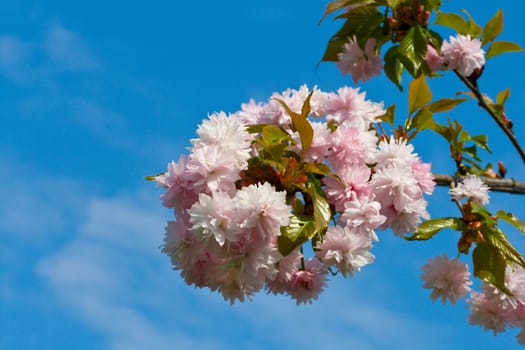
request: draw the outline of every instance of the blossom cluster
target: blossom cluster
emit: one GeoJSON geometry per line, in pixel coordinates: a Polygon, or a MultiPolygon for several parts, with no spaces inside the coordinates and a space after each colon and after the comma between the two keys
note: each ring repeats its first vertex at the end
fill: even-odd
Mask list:
{"type": "Polygon", "coordinates": [[[473,291],[470,287],[472,283],[467,264],[460,262],[457,258],[451,259],[444,255],[429,260],[427,264],[423,265],[423,273],[421,277],[424,282],[423,287],[432,290],[430,298],[434,301],[440,297],[443,305],[447,300],[454,304],[461,298],[465,298],[470,291],[470,296],[467,300],[468,306],[471,312],[468,319],[470,324],[482,326],[486,330],[491,330],[496,334],[502,332],[511,327],[522,328],[517,337],[520,344],[525,345],[525,270],[519,265],[508,265],[505,271],[505,285],[508,291],[504,292],[489,284],[483,283],[480,292],[473,291]]]}
{"type": "MultiPolygon", "coordinates": [[[[476,70],[480,70],[485,64],[485,52],[482,48],[482,42],[477,38],[472,38],[468,35],[459,34],[455,36],[450,36],[448,40],[444,40],[441,47],[440,53],[431,45],[427,46],[426,60],[431,70],[436,71],[449,69],[455,70],[464,77],[470,77],[476,70]]],[[[363,49],[359,44],[355,37],[349,39],[342,47],[342,51],[338,53],[336,65],[343,75],[347,74],[351,75],[353,82],[356,83],[360,81],[365,82],[369,80],[373,76],[381,74],[383,67],[382,60],[376,52],[376,38],[368,38],[363,49]]]]}
{"type": "Polygon", "coordinates": [[[450,36],[448,41],[444,40],[441,47],[441,53],[438,53],[435,48],[429,45],[427,48],[427,53],[426,60],[432,70],[436,71],[448,69],[456,70],[460,74],[465,77],[471,76],[475,70],[480,70],[485,64],[485,51],[481,48],[482,42],[477,38],[472,38],[468,35],[459,34],[455,36],[450,36]]]}
{"type": "Polygon", "coordinates": [[[181,156],[177,162],[170,162],[166,172],[156,177],[158,184],[166,190],[161,196],[164,206],[174,209],[175,221],[168,221],[163,252],[170,256],[173,266],[189,284],[219,292],[231,303],[248,298],[261,289],[274,293],[288,294],[299,303],[308,303],[317,298],[326,285],[329,271],[338,271],[344,276],[351,276],[373,261],[372,243],[379,240],[376,230],[390,228],[398,235],[414,231],[422,218],[428,218],[423,193],[430,194],[435,186],[429,164],[423,163],[407,140],[379,135],[373,126],[385,112],[381,103],[370,102],[358,88],[342,87],[336,92],[327,92],[302,86],[299,90],[289,89],[281,93],[274,93],[267,103],[250,102],[242,105],[241,110],[229,115],[223,112],[213,114],[197,128],[198,138],[192,139],[188,155],[181,156]],[[329,205],[330,219],[335,224],[316,230],[315,239],[307,237],[312,242],[313,254],[305,257],[301,242],[288,251],[281,246],[279,240],[286,232],[286,227],[298,224],[291,219],[307,215],[311,205],[303,185],[309,181],[319,187],[323,200],[329,205]],[[274,159],[258,169],[254,164],[264,163],[263,150],[257,140],[262,132],[248,126],[276,126],[290,138],[282,150],[282,164],[274,159]],[[293,190],[283,184],[283,170],[279,167],[291,157],[295,163],[317,164],[330,170],[298,178],[293,190]],[[307,102],[313,135],[311,145],[303,146],[300,132],[294,127],[290,113],[302,113],[307,102]]]}

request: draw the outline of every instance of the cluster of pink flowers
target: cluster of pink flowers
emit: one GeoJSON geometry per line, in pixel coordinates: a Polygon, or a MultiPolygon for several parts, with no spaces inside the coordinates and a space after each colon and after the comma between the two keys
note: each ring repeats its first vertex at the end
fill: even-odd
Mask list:
{"type": "Polygon", "coordinates": [[[448,300],[454,305],[458,299],[464,298],[471,289],[469,287],[472,283],[467,264],[460,262],[457,258],[449,259],[445,254],[429,260],[427,264],[423,265],[423,273],[421,277],[424,282],[423,288],[432,289],[430,297],[433,302],[440,297],[443,304],[448,300]]]}
{"type": "Polygon", "coordinates": [[[349,41],[344,45],[343,50],[338,56],[337,66],[343,74],[350,74],[354,83],[361,81],[366,82],[372,77],[381,73],[383,68],[382,59],[375,53],[376,45],[376,40],[373,38],[369,38],[366,43],[364,50],[359,46],[355,37],[349,39],[349,41]]]}
{"type": "Polygon", "coordinates": [[[434,301],[440,297],[443,304],[448,300],[454,305],[458,299],[465,298],[470,291],[470,296],[467,300],[471,313],[468,319],[470,324],[482,326],[486,330],[491,330],[496,334],[504,331],[508,328],[522,328],[517,337],[520,344],[525,345],[525,270],[519,265],[508,265],[505,272],[505,285],[511,295],[506,294],[495,287],[486,283],[481,284],[481,292],[472,291],[470,287],[472,283],[467,264],[461,262],[456,258],[450,259],[445,255],[429,260],[422,268],[424,273],[420,276],[424,282],[423,287],[432,290],[430,298],[434,301]]]}
{"type": "Polygon", "coordinates": [[[517,336],[518,342],[525,346],[525,271],[521,266],[515,265],[508,265],[506,269],[505,278],[505,285],[512,295],[508,295],[494,287],[487,284],[481,285],[482,293],[475,292],[471,293],[471,297],[468,301],[471,312],[468,320],[470,324],[482,326],[486,330],[492,330],[494,334],[505,331],[508,328],[521,328],[521,332],[517,336]]]}
{"type": "Polygon", "coordinates": [[[483,205],[489,204],[489,187],[476,175],[471,174],[466,176],[463,180],[454,187],[449,192],[454,200],[460,200],[464,198],[470,201],[483,205]]]}
{"type": "Polygon", "coordinates": [[[427,48],[427,54],[426,59],[431,69],[434,71],[449,69],[455,70],[463,76],[468,77],[477,69],[481,69],[485,64],[485,51],[481,48],[482,42],[477,38],[471,38],[470,35],[464,35],[458,34],[456,37],[451,36],[448,41],[443,41],[441,48],[441,54],[438,53],[435,48],[429,45],[427,48]]]}
{"type": "Polygon", "coordinates": [[[241,301],[264,288],[273,293],[287,293],[299,303],[307,303],[317,298],[326,285],[329,269],[335,269],[345,276],[358,272],[373,261],[372,242],[379,240],[375,230],[390,228],[398,235],[415,230],[421,218],[428,218],[423,193],[429,194],[435,189],[430,164],[424,164],[406,141],[379,137],[372,127],[384,112],[382,104],[370,102],[360,90],[344,87],[329,93],[303,86],[298,90],[289,89],[281,93],[274,93],[268,103],[248,102],[235,114],[215,113],[202,123],[196,131],[199,137],[191,140],[189,155],[181,157],[178,162],[170,162],[165,173],[156,177],[158,184],[166,189],[161,198],[165,206],[174,209],[176,220],[168,222],[163,252],[170,256],[175,269],[179,270],[187,283],[220,292],[230,302],[241,301]],[[321,178],[321,186],[333,213],[334,226],[329,226],[313,246],[314,255],[305,257],[300,246],[283,257],[278,241],[282,228],[288,225],[293,212],[291,204],[303,197],[288,198],[290,194],[264,179],[253,179],[248,185],[241,180],[241,173],[249,168],[250,161],[259,157],[261,151],[253,140],[258,136],[247,132],[247,125],[277,125],[290,135],[290,148],[306,162],[321,163],[332,171],[321,178]],[[314,134],[311,146],[303,153],[299,134],[293,131],[291,118],[281,102],[298,114],[310,93],[311,123],[314,134]]]}

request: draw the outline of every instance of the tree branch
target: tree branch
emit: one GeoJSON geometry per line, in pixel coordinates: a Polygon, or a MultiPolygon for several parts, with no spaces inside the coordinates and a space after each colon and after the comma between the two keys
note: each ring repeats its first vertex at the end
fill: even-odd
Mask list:
{"type": "MultiPolygon", "coordinates": [[[[525,183],[511,178],[509,179],[504,179],[482,178],[483,182],[488,185],[491,191],[498,192],[504,192],[516,194],[525,194],[525,183]]],[[[449,186],[460,181],[462,177],[454,177],[449,175],[441,174],[434,174],[434,180],[438,186],[449,186]]]]}
{"type": "Polygon", "coordinates": [[[458,77],[471,91],[475,96],[478,101],[480,107],[487,111],[492,118],[503,131],[510,140],[519,154],[524,164],[525,164],[525,152],[520,145],[518,140],[511,129],[510,129],[504,124],[500,118],[486,102],[483,96],[476,85],[460,74],[455,70],[454,71],[458,77]]]}

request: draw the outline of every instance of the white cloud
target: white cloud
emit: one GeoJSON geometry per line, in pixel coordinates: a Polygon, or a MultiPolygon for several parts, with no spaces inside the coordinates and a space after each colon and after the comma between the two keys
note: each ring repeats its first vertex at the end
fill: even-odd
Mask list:
{"type": "Polygon", "coordinates": [[[43,43],[43,49],[53,64],[63,69],[80,70],[89,70],[97,67],[100,63],[98,59],[91,53],[87,46],[73,31],[69,30],[58,24],[53,24],[45,34],[45,37],[43,43]]]}
{"type": "Polygon", "coordinates": [[[31,168],[29,164],[16,161],[9,155],[0,153],[0,183],[4,184],[0,188],[0,233],[13,239],[25,241],[28,246],[40,244],[51,237],[62,234],[64,230],[82,209],[85,190],[77,183],[66,179],[46,177],[31,168]]]}

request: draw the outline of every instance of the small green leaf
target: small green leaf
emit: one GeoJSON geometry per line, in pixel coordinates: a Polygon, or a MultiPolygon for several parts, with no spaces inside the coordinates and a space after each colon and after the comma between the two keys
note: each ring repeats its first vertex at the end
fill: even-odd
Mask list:
{"type": "Polygon", "coordinates": [[[503,12],[500,8],[494,17],[491,18],[486,24],[483,29],[482,38],[482,44],[484,45],[492,41],[502,32],[503,28],[503,12]]]}
{"type": "Polygon", "coordinates": [[[483,233],[487,243],[497,249],[502,254],[505,259],[507,263],[513,262],[520,265],[525,268],[525,261],[522,255],[512,245],[508,240],[506,234],[498,228],[494,226],[483,229],[483,233]]]}
{"type": "Polygon", "coordinates": [[[505,53],[514,52],[520,52],[524,50],[521,46],[513,42],[503,41],[497,41],[492,43],[492,44],[488,49],[486,55],[486,59],[505,53]]]}
{"type": "Polygon", "coordinates": [[[330,40],[329,41],[326,48],[322,58],[321,57],[321,61],[330,62],[335,62],[339,61],[338,54],[343,51],[343,47],[348,40],[347,36],[342,38],[334,38],[330,40]]]}
{"type": "Polygon", "coordinates": [[[434,23],[441,25],[451,28],[461,34],[469,34],[470,30],[470,26],[468,22],[461,16],[457,14],[453,13],[449,13],[439,12],[437,15],[436,22],[434,23]]]}
{"type": "Polygon", "coordinates": [[[407,240],[427,240],[431,238],[442,230],[448,228],[458,231],[462,231],[467,228],[464,222],[460,218],[448,217],[444,217],[442,218],[432,219],[424,222],[418,226],[418,230],[411,236],[404,238],[407,240]]]}
{"type": "Polygon", "coordinates": [[[148,181],[157,181],[157,177],[158,177],[165,174],[165,172],[161,172],[161,173],[156,174],[158,175],[153,175],[145,176],[144,179],[148,181]]]}
{"type": "Polygon", "coordinates": [[[261,132],[261,136],[264,141],[268,144],[285,140],[291,139],[290,135],[283,129],[280,127],[275,125],[267,124],[262,128],[261,132]]]}
{"type": "Polygon", "coordinates": [[[281,227],[281,234],[278,238],[278,245],[280,253],[284,256],[288,255],[291,252],[305,242],[311,239],[315,235],[316,231],[315,224],[311,217],[292,215],[290,219],[289,225],[281,227]]]}
{"type": "Polygon", "coordinates": [[[493,153],[492,152],[488,145],[488,136],[483,134],[479,135],[473,136],[469,139],[473,142],[478,146],[483,149],[489,153],[493,153]]]}
{"type": "Polygon", "coordinates": [[[386,110],[385,114],[384,114],[381,116],[379,116],[379,119],[391,125],[393,125],[394,124],[395,114],[396,105],[395,104],[391,104],[386,110]]]}
{"type": "Polygon", "coordinates": [[[485,206],[482,205],[475,202],[473,202],[472,204],[471,202],[472,208],[472,213],[476,215],[477,220],[482,221],[490,225],[495,225],[497,224],[496,220],[492,217],[491,213],[487,210],[485,206]]]}
{"type": "MultiPolygon", "coordinates": [[[[312,143],[313,139],[313,129],[311,125],[306,116],[294,112],[287,106],[285,102],[279,99],[274,99],[280,103],[289,115],[291,117],[292,123],[291,127],[293,131],[298,131],[301,141],[302,150],[303,154],[309,149],[312,143]]],[[[309,102],[310,95],[305,101],[303,105],[302,111],[309,110],[309,102]],[[306,108],[305,105],[308,105],[306,108]]]]}
{"type": "Polygon", "coordinates": [[[312,198],[314,213],[313,211],[314,222],[316,229],[320,232],[325,230],[328,226],[332,217],[331,209],[326,198],[324,190],[322,189],[320,181],[311,174],[308,174],[307,188],[306,193],[312,198]]]}
{"type": "Polygon", "coordinates": [[[474,269],[474,275],[483,281],[492,285],[509,295],[512,293],[505,287],[505,274],[506,264],[505,259],[499,251],[498,249],[486,243],[478,243],[472,254],[474,269]]]}
{"type": "Polygon", "coordinates": [[[422,107],[414,117],[412,121],[412,127],[414,127],[417,131],[421,131],[427,129],[434,129],[435,123],[433,120],[433,113],[426,107],[422,107]]]}
{"type": "Polygon", "coordinates": [[[496,213],[496,217],[500,219],[505,221],[513,226],[517,229],[524,234],[525,234],[525,222],[519,219],[511,213],[501,210],[496,213]]]}
{"type": "Polygon", "coordinates": [[[499,105],[504,105],[504,104],[510,95],[510,90],[511,89],[507,88],[506,89],[498,93],[496,99],[496,103],[499,105]]]}
{"type": "Polygon", "coordinates": [[[468,99],[465,98],[444,98],[436,101],[428,105],[427,107],[431,112],[436,113],[441,112],[448,111],[454,108],[458,105],[462,103],[468,99]]]}
{"type": "Polygon", "coordinates": [[[482,32],[482,28],[475,22],[469,12],[465,9],[461,9],[462,12],[465,13],[468,18],[469,30],[469,32],[468,32],[471,36],[472,37],[479,37],[479,36],[482,32]]]}
{"type": "Polygon", "coordinates": [[[398,57],[398,50],[399,46],[397,45],[389,48],[384,57],[385,63],[384,67],[385,73],[390,80],[397,86],[400,91],[402,91],[401,81],[403,70],[403,66],[398,57]]]}
{"type": "Polygon", "coordinates": [[[412,80],[409,87],[408,106],[409,114],[413,114],[416,110],[432,100],[432,94],[429,88],[424,75],[420,75],[417,79],[412,80]]]}
{"type": "Polygon", "coordinates": [[[332,172],[331,168],[327,165],[322,163],[313,162],[309,162],[304,165],[305,172],[306,171],[308,171],[315,174],[324,175],[330,175],[333,173],[332,172]]]}
{"type": "Polygon", "coordinates": [[[323,15],[319,22],[320,23],[328,16],[333,13],[346,7],[353,4],[358,4],[365,5],[369,3],[374,1],[352,0],[337,0],[331,2],[326,5],[324,14],[323,15]]]}

